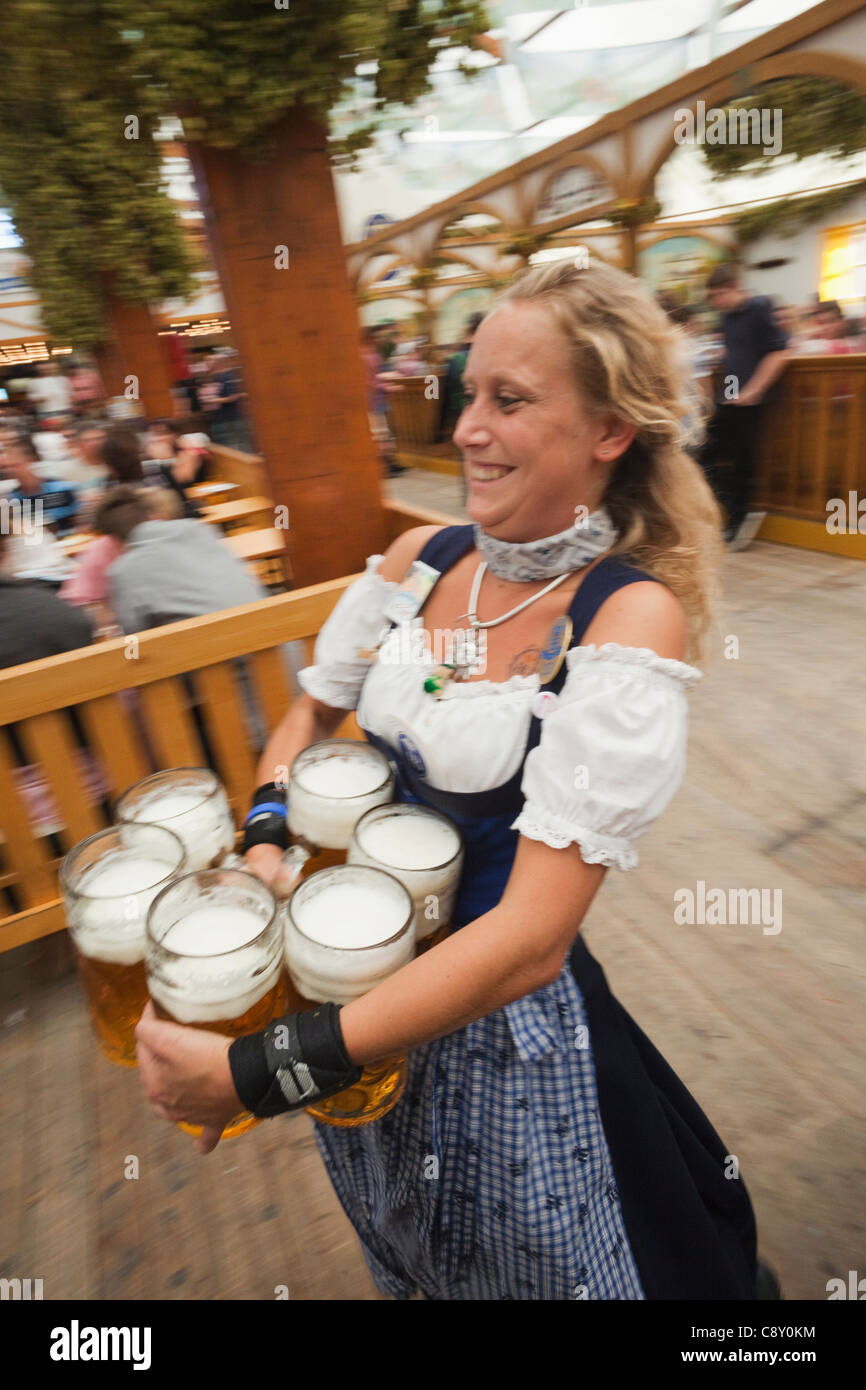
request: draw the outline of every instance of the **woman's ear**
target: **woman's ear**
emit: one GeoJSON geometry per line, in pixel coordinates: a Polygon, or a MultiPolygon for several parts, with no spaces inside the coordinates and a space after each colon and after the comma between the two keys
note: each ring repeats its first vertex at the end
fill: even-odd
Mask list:
{"type": "Polygon", "coordinates": [[[600,431],[597,443],[593,451],[593,456],[598,462],[609,463],[615,461],[623,455],[632,443],[637,433],[637,427],[614,415],[606,415],[600,422],[600,431]]]}

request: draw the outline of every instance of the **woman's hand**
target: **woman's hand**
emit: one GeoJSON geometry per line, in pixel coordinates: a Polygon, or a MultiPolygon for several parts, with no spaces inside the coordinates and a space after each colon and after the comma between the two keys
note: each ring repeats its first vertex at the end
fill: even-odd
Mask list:
{"type": "Polygon", "coordinates": [[[270,844],[260,844],[252,847],[244,855],[245,864],[266,886],[271,887],[277,874],[284,851],[276,845],[270,844]]]}
{"type": "Polygon", "coordinates": [[[225,1127],[244,1107],[235,1090],[228,1059],[228,1052],[232,1039],[223,1035],[158,1020],[150,1000],[136,1029],[137,1052],[140,1076],[148,1099],[158,1117],[174,1122],[182,1121],[203,1126],[203,1134],[195,1140],[198,1151],[206,1155],[215,1148],[225,1127]]]}

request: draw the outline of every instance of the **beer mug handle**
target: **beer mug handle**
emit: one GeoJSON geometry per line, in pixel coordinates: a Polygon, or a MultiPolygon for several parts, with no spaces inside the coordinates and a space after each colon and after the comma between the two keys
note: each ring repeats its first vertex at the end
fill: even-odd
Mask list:
{"type": "Polygon", "coordinates": [[[311,857],[311,851],[298,842],[286,850],[280,859],[278,867],[271,884],[272,891],[278,899],[283,899],[288,897],[294,888],[299,878],[304,865],[311,857]]]}

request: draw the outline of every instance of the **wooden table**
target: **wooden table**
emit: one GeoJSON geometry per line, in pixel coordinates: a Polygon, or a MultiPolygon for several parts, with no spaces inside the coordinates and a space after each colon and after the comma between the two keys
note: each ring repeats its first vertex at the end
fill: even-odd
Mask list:
{"type": "Polygon", "coordinates": [[[202,501],[208,498],[212,500],[219,496],[226,495],[237,490],[239,485],[232,482],[215,480],[213,481],[190,486],[186,490],[188,496],[198,501],[202,501]]]}
{"type": "Polygon", "coordinates": [[[281,555],[285,548],[284,533],[274,528],[266,528],[236,534],[224,537],[225,543],[238,558],[246,561],[262,559],[281,555]]]}
{"type": "Polygon", "coordinates": [[[77,556],[89,543],[98,538],[97,534],[80,532],[71,534],[63,538],[57,538],[57,545],[67,557],[77,556]]]}
{"type": "Polygon", "coordinates": [[[235,556],[251,566],[258,580],[267,587],[282,585],[290,575],[288,563],[283,559],[285,548],[284,532],[272,527],[258,530],[242,532],[224,536],[223,540],[235,556]]]}
{"type": "Polygon", "coordinates": [[[273,515],[273,505],[268,498],[266,497],[241,498],[202,507],[202,519],[211,524],[223,526],[227,529],[235,530],[245,522],[258,517],[271,519],[273,515]]]}

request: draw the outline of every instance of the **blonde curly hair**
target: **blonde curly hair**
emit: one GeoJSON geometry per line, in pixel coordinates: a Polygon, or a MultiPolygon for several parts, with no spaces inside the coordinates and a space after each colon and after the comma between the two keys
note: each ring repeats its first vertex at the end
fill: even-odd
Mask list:
{"type": "Polygon", "coordinates": [[[700,659],[704,635],[712,620],[722,554],[721,511],[699,465],[683,449],[692,440],[682,422],[695,416],[695,399],[690,389],[691,374],[684,338],[638,278],[596,261],[581,269],[570,260],[527,269],[497,298],[493,307],[527,301],[546,306],[571,347],[576,383],[586,409],[593,415],[613,414],[637,427],[636,438],[618,461],[602,501],[620,535],[610,553],[626,557],[664,583],[680,600],[689,621],[689,660],[700,659]]]}

